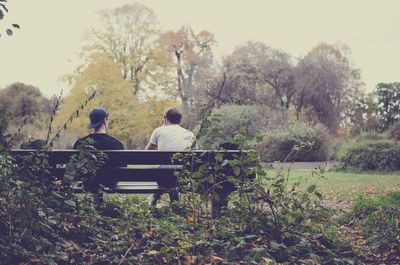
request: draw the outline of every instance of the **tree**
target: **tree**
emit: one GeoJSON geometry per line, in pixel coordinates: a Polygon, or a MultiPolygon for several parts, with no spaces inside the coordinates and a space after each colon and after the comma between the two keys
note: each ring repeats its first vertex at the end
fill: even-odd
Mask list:
{"type": "Polygon", "coordinates": [[[289,109],[292,102],[292,99],[296,91],[294,83],[294,78],[293,65],[291,61],[291,57],[288,54],[278,50],[272,49],[268,49],[262,58],[260,58],[260,63],[261,79],[267,83],[274,91],[279,101],[280,106],[289,109]]]}
{"type": "Polygon", "coordinates": [[[347,108],[348,112],[344,113],[344,117],[342,123],[344,129],[352,135],[357,135],[363,132],[376,130],[379,125],[378,108],[378,104],[375,95],[372,93],[364,93],[360,90],[360,94],[354,95],[352,108],[347,108]]]}
{"type": "Polygon", "coordinates": [[[260,92],[264,90],[265,86],[265,82],[261,80],[261,76],[259,58],[262,57],[264,52],[267,47],[262,43],[252,43],[250,42],[246,44],[235,48],[234,52],[230,55],[226,56],[223,60],[222,70],[225,74],[227,78],[226,85],[226,89],[224,89],[221,97],[226,103],[245,104],[256,104],[260,98],[260,92]]]}
{"type": "Polygon", "coordinates": [[[350,60],[350,51],[347,47],[338,45],[330,45],[322,43],[310,51],[305,57],[301,59],[297,66],[296,83],[297,89],[296,101],[297,117],[302,110],[306,109],[309,119],[316,119],[316,122],[320,122],[327,126],[332,133],[338,134],[341,123],[346,113],[351,113],[352,109],[355,105],[356,95],[359,94],[362,84],[359,69],[354,68],[350,60]]]}
{"type": "Polygon", "coordinates": [[[223,70],[227,77],[226,88],[223,98],[227,101],[242,104],[266,104],[272,107],[279,106],[288,109],[290,105],[295,92],[293,68],[290,55],[269,47],[265,44],[260,42],[246,42],[248,43],[235,48],[234,52],[230,55],[225,57],[223,61],[223,70]]]}
{"type": "Polygon", "coordinates": [[[198,88],[197,84],[202,79],[201,74],[209,69],[213,62],[213,57],[212,48],[216,43],[213,34],[207,31],[202,31],[197,34],[189,27],[183,27],[176,31],[168,31],[160,35],[159,43],[160,43],[159,49],[164,51],[164,55],[168,57],[170,61],[172,61],[175,68],[175,75],[177,86],[176,96],[181,100],[184,110],[190,112],[194,104],[195,98],[194,96],[198,88]]]}
{"type": "Polygon", "coordinates": [[[150,100],[142,104],[131,92],[130,82],[124,79],[118,64],[114,62],[107,56],[98,55],[92,59],[88,65],[76,79],[74,84],[70,92],[66,97],[63,105],[56,117],[55,124],[56,128],[61,129],[64,124],[72,114],[79,112],[79,116],[70,123],[67,128],[68,132],[72,133],[76,136],[65,140],[70,141],[69,146],[71,146],[73,142],[77,137],[86,135],[89,131],[86,126],[88,122],[88,113],[94,107],[100,106],[106,108],[110,114],[110,120],[108,132],[122,141],[127,148],[143,148],[147,142],[153,129],[161,124],[162,113],[165,107],[174,105],[174,102],[164,100],[156,103],[150,100]],[[96,92],[94,99],[90,101],[85,109],[81,110],[80,106],[95,90],[96,92]]]}
{"type": "Polygon", "coordinates": [[[383,131],[388,128],[396,122],[400,117],[400,82],[395,82],[393,83],[379,83],[376,87],[376,95],[378,99],[378,111],[380,119],[380,127],[383,131]]]}
{"type": "Polygon", "coordinates": [[[31,85],[27,85],[23,83],[15,83],[11,85],[0,91],[0,106],[7,108],[8,111],[12,113],[14,118],[23,118],[27,116],[40,116],[44,114],[50,115],[51,111],[50,100],[44,97],[40,91],[40,89],[31,85]]]}
{"type": "Polygon", "coordinates": [[[113,9],[108,9],[101,11],[102,25],[102,29],[94,29],[89,32],[88,37],[91,44],[85,47],[85,51],[92,55],[98,53],[107,54],[120,68],[124,80],[130,81],[132,88],[132,92],[135,96],[149,86],[150,79],[161,71],[159,65],[158,57],[154,48],[154,43],[158,36],[159,31],[157,18],[152,10],[140,4],[131,4],[113,9]]]}
{"type": "Polygon", "coordinates": [[[40,91],[40,89],[36,87],[22,83],[15,83],[1,90],[0,91],[0,109],[3,109],[10,113],[11,119],[9,125],[9,132],[17,134],[14,137],[14,144],[19,144],[20,142],[28,137],[44,137],[51,114],[52,105],[52,101],[44,97],[40,91]]]}
{"type": "Polygon", "coordinates": [[[308,96],[311,92],[311,88],[315,86],[317,81],[319,80],[320,75],[317,70],[310,61],[306,60],[304,58],[299,61],[294,70],[295,80],[296,93],[294,96],[294,100],[296,116],[296,119],[299,120],[303,109],[307,106],[307,102],[308,96]]]}

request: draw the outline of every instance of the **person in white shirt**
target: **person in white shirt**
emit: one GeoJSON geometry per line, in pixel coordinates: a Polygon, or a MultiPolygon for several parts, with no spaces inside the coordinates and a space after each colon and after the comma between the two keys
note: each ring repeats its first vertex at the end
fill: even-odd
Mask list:
{"type": "MultiPolygon", "coordinates": [[[[182,118],[182,114],[179,110],[175,108],[171,108],[166,111],[163,118],[163,126],[156,128],[153,132],[151,136],[150,140],[145,149],[146,150],[173,151],[181,151],[190,150],[191,147],[195,139],[194,134],[190,131],[180,126],[182,118]]],[[[179,200],[179,196],[176,190],[168,192],[171,202],[179,200]]],[[[161,196],[163,194],[158,192],[153,194],[151,205],[156,206],[157,203],[161,196]]],[[[171,187],[176,187],[176,178],[174,183],[166,183],[158,182],[158,186],[171,187]]]]}

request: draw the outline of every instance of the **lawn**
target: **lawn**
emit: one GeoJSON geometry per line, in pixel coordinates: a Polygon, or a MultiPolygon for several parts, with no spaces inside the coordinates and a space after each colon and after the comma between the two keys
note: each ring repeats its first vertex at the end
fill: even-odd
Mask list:
{"type": "MultiPolygon", "coordinates": [[[[336,201],[337,200],[353,200],[361,195],[366,196],[370,196],[387,193],[393,191],[400,191],[400,172],[395,172],[391,173],[385,172],[350,173],[345,172],[329,171],[319,174],[311,169],[305,169],[303,170],[297,169],[289,171],[289,185],[292,184],[301,179],[301,183],[300,187],[304,189],[312,184],[317,183],[318,189],[327,199],[336,201]]],[[[275,174],[271,169],[268,173],[275,174]]]]}
{"type": "MultiPolygon", "coordinates": [[[[329,200],[335,201],[339,200],[352,201],[361,196],[370,196],[384,194],[393,191],[400,191],[400,172],[376,172],[354,173],[331,171],[320,172],[307,166],[301,166],[301,168],[296,166],[289,170],[288,170],[287,166],[284,170],[285,174],[289,174],[289,185],[301,180],[300,188],[305,189],[312,184],[317,183],[318,190],[329,200]]],[[[267,171],[269,176],[273,176],[276,175],[276,169],[268,169],[267,171]]],[[[148,195],[144,195],[143,198],[149,197],[148,195]]],[[[146,167],[155,167],[153,166],[143,166],[146,167]]]]}

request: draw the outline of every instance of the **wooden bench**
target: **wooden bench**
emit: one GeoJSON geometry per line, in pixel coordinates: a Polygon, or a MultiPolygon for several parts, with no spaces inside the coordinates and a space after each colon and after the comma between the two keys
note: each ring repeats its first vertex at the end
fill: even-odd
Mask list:
{"type": "MultiPolygon", "coordinates": [[[[141,193],[139,194],[153,193],[156,191],[167,192],[168,188],[158,186],[156,182],[166,183],[170,183],[169,188],[176,186],[176,173],[183,168],[182,162],[175,159],[177,155],[189,155],[197,158],[197,161],[202,161],[205,163],[215,163],[217,154],[222,155],[224,160],[229,160],[239,156],[245,155],[246,152],[233,150],[223,151],[198,150],[185,152],[172,152],[148,150],[113,150],[111,151],[89,151],[94,154],[100,152],[106,154],[108,158],[105,165],[98,171],[98,174],[106,175],[114,180],[118,184],[113,188],[107,188],[103,190],[108,193],[141,193]]],[[[72,156],[79,154],[79,150],[53,150],[44,152],[48,155],[49,171],[56,177],[61,180],[63,179],[66,165],[70,162],[72,156]]],[[[28,149],[12,149],[10,154],[16,157],[23,157],[31,154],[38,150],[28,149]]],[[[84,192],[83,186],[74,186],[74,192],[84,192]]]]}

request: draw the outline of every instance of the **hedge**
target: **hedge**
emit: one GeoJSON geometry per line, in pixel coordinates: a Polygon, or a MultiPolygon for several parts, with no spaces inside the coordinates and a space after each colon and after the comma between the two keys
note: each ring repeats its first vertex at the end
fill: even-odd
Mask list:
{"type": "Polygon", "coordinates": [[[347,170],[364,171],[389,171],[400,170],[400,144],[394,141],[390,140],[367,140],[353,143],[352,146],[349,146],[340,159],[343,163],[341,169],[347,170]]]}

